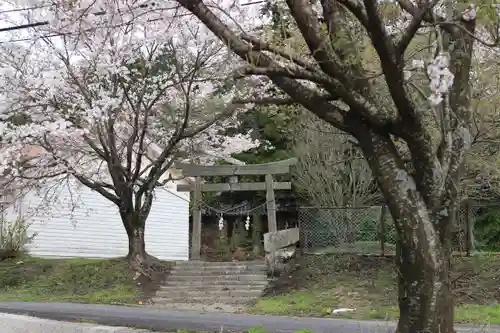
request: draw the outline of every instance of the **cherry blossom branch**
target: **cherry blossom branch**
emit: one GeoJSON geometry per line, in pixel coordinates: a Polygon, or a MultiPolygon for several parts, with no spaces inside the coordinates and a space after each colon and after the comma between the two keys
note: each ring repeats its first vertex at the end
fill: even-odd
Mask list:
{"type": "MultiPolygon", "coordinates": [[[[115,2],[110,1],[106,26],[100,25],[94,28],[95,36],[88,38],[88,10],[79,11],[72,7],[65,8],[62,14],[56,18],[67,17],[72,19],[49,24],[62,29],[64,48],[43,37],[43,49],[34,48],[27,53],[31,62],[12,62],[12,67],[19,76],[9,77],[7,81],[10,86],[2,87],[2,92],[12,98],[1,110],[6,114],[17,113],[17,106],[22,104],[21,112],[30,112],[30,117],[19,133],[28,132],[17,141],[34,143],[43,138],[39,144],[52,153],[54,164],[62,170],[45,169],[40,165],[42,176],[66,173],[72,175],[82,183],[119,205],[122,217],[128,217],[134,210],[144,217],[148,214],[152,198],[152,190],[161,184],[158,179],[186,147],[182,141],[193,140],[218,120],[224,121],[226,114],[215,109],[214,119],[206,121],[205,116],[211,112],[210,99],[220,99],[216,94],[206,93],[204,85],[220,81],[213,73],[225,78],[226,70],[220,60],[221,45],[216,45],[197,35],[200,29],[193,28],[191,22],[186,21],[187,29],[174,28],[169,32],[170,26],[143,30],[139,23],[125,26],[119,21],[142,20],[128,8],[117,12],[111,10],[115,2]],[[144,168],[143,161],[150,158],[146,155],[147,147],[155,140],[165,148],[151,166],[144,168]],[[156,37],[148,36],[139,37],[139,33],[153,33],[161,32],[156,37]],[[71,33],[75,28],[79,33],[71,33]]],[[[17,125],[13,125],[5,130],[8,135],[14,135],[17,125]]],[[[234,89],[229,94],[235,93],[239,89],[234,89]]]]}
{"type": "MultiPolygon", "coordinates": [[[[446,32],[452,35],[456,35],[459,31],[469,35],[477,41],[482,44],[488,47],[494,47],[498,46],[500,42],[498,38],[492,42],[488,42],[479,37],[473,33],[472,34],[465,28],[459,22],[465,19],[463,17],[457,18],[456,17],[457,21],[448,21],[445,17],[437,15],[435,13],[431,15],[431,11],[428,10],[423,13],[422,21],[424,21],[432,25],[438,25],[442,27],[446,32]]],[[[414,17],[418,17],[421,12],[418,7],[413,4],[410,0],[397,0],[397,2],[403,10],[409,13],[414,17]]],[[[434,0],[431,2],[433,3],[436,1],[434,0]]],[[[463,14],[467,12],[466,9],[463,14]]]]}
{"type": "Polygon", "coordinates": [[[365,28],[369,27],[368,26],[368,21],[369,19],[365,9],[361,1],[349,0],[339,0],[340,5],[341,4],[352,13],[365,28]]]}
{"type": "Polygon", "coordinates": [[[281,49],[278,47],[273,46],[255,37],[249,35],[241,35],[241,39],[251,43],[254,50],[257,51],[268,51],[296,64],[299,66],[304,68],[312,72],[316,72],[319,67],[306,59],[281,49]]]}
{"type": "MultiPolygon", "coordinates": [[[[261,67],[266,67],[272,65],[272,60],[266,55],[261,52],[256,51],[232,31],[200,1],[179,0],[178,3],[193,13],[219,38],[235,52],[238,56],[244,60],[249,59],[254,59],[254,65],[261,67]]],[[[271,80],[285,92],[296,95],[299,103],[305,106],[314,107],[319,110],[318,116],[326,120],[333,122],[342,128],[346,128],[343,122],[343,111],[324,101],[320,95],[312,89],[291,79],[282,77],[275,77],[271,80]]]]}
{"type": "Polygon", "coordinates": [[[276,65],[272,65],[267,67],[260,67],[248,66],[241,68],[236,71],[236,78],[251,75],[278,76],[287,77],[293,79],[299,79],[306,80],[327,86],[332,88],[330,89],[334,92],[336,87],[341,87],[341,84],[327,75],[318,71],[312,72],[301,68],[288,66],[286,67],[276,65]]]}
{"type": "Polygon", "coordinates": [[[106,190],[107,186],[105,188],[101,183],[92,180],[85,176],[79,173],[64,159],[60,158],[57,154],[55,149],[50,143],[46,134],[43,135],[43,140],[40,144],[46,151],[50,153],[55,161],[62,164],[67,169],[66,174],[68,173],[75,177],[79,181],[86,186],[96,191],[102,195],[109,200],[117,204],[120,202],[119,197],[106,190]]]}
{"type": "Polygon", "coordinates": [[[326,39],[322,31],[321,23],[313,11],[311,2],[307,0],[287,0],[287,3],[292,15],[295,19],[298,27],[304,37],[305,40],[313,57],[324,72],[330,76],[337,79],[343,84],[345,84],[349,81],[345,74],[344,68],[334,59],[333,55],[328,53],[326,39]]]}
{"type": "Polygon", "coordinates": [[[400,40],[396,43],[396,47],[398,54],[404,54],[408,46],[422,25],[422,23],[426,14],[435,7],[435,6],[439,0],[434,0],[430,1],[428,0],[423,3],[419,3],[419,7],[415,9],[415,14],[412,15],[412,19],[409,25],[404,32],[400,40]]]}
{"type": "MultiPolygon", "coordinates": [[[[240,99],[235,101],[236,104],[246,104],[267,105],[291,105],[298,104],[298,102],[290,98],[265,97],[264,98],[246,99],[240,99]]],[[[333,101],[337,99],[333,97],[329,94],[323,96],[324,101],[333,101]]]]}
{"type": "MultiPolygon", "coordinates": [[[[414,17],[418,17],[420,12],[418,7],[413,4],[410,0],[396,0],[400,7],[404,10],[409,13],[414,17]]],[[[444,22],[445,18],[441,16],[433,14],[429,11],[425,11],[423,15],[423,20],[429,23],[435,23],[444,22]]]]}
{"type": "Polygon", "coordinates": [[[442,23],[438,23],[438,25],[444,28],[447,26],[451,26],[456,28],[460,30],[462,32],[466,34],[478,42],[487,47],[493,48],[496,47],[500,46],[500,36],[497,36],[495,40],[491,42],[485,40],[476,35],[476,34],[472,33],[460,24],[456,22],[440,22],[442,23]]]}

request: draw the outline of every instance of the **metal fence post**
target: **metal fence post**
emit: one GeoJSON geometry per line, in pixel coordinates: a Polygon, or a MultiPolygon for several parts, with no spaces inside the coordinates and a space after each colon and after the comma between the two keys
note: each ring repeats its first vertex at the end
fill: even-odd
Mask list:
{"type": "Polygon", "coordinates": [[[380,236],[379,234],[380,240],[380,245],[381,255],[385,257],[385,252],[386,232],[386,212],[387,208],[384,204],[381,209],[380,222],[380,236]]]}
{"type": "Polygon", "coordinates": [[[465,204],[465,208],[466,212],[465,212],[466,234],[466,257],[470,257],[473,250],[474,245],[473,226],[473,222],[471,216],[471,211],[472,207],[470,203],[471,202],[467,200],[465,204]]]}

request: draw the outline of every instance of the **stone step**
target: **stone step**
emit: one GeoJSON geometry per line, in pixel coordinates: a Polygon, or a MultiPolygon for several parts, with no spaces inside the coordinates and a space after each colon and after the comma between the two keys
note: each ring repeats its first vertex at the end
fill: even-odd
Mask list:
{"type": "Polygon", "coordinates": [[[260,274],[253,274],[231,275],[192,275],[184,273],[179,272],[179,273],[169,275],[166,281],[207,281],[214,282],[219,281],[226,282],[238,281],[247,282],[262,282],[267,281],[267,276],[260,274]]]}
{"type": "Polygon", "coordinates": [[[247,270],[239,271],[233,270],[235,271],[227,270],[213,270],[207,269],[203,270],[193,270],[175,269],[170,271],[170,276],[175,275],[183,275],[200,276],[198,275],[207,276],[219,276],[217,275],[225,276],[232,276],[255,275],[261,275],[266,276],[263,271],[251,271],[247,270]]]}
{"type": "Polygon", "coordinates": [[[228,263],[222,262],[218,263],[188,262],[178,262],[173,265],[174,267],[198,269],[203,268],[216,268],[214,269],[223,268],[250,268],[265,269],[267,264],[263,263],[243,263],[239,262],[235,263],[228,263]]]}
{"type": "Polygon", "coordinates": [[[266,264],[262,264],[242,265],[241,264],[237,265],[226,264],[220,263],[221,264],[209,265],[201,265],[195,264],[197,265],[187,264],[176,264],[172,265],[173,269],[178,267],[187,269],[188,268],[194,269],[211,268],[216,269],[220,268],[237,269],[253,269],[251,268],[260,269],[264,269],[268,266],[266,264]]]}
{"type": "Polygon", "coordinates": [[[157,296],[152,298],[153,303],[162,304],[167,304],[182,303],[186,304],[193,303],[201,303],[205,305],[218,304],[246,304],[250,302],[256,298],[246,297],[233,297],[229,296],[219,297],[206,296],[200,297],[188,297],[190,298],[182,297],[159,297],[157,296]]]}
{"type": "Polygon", "coordinates": [[[230,281],[222,281],[200,280],[176,280],[170,278],[161,285],[168,287],[186,288],[199,287],[217,287],[238,288],[243,286],[254,287],[260,287],[265,288],[268,284],[268,280],[254,281],[240,281],[236,280],[230,281]]]}
{"type": "Polygon", "coordinates": [[[214,262],[190,260],[185,260],[187,261],[175,261],[174,264],[179,265],[205,266],[220,265],[231,265],[236,266],[241,265],[239,266],[246,265],[244,266],[253,265],[261,265],[266,264],[264,260],[242,261],[234,261],[218,262],[214,262]]]}
{"type": "Polygon", "coordinates": [[[257,266],[202,266],[198,267],[194,266],[172,266],[172,271],[218,271],[239,272],[249,271],[256,272],[264,272],[267,270],[267,266],[263,265],[257,266]]]}
{"type": "Polygon", "coordinates": [[[211,297],[215,298],[226,297],[243,297],[258,298],[262,294],[262,290],[232,290],[224,291],[220,290],[212,291],[190,290],[181,290],[173,291],[161,290],[157,292],[157,297],[172,298],[182,298],[205,297],[211,297]]]}
{"type": "Polygon", "coordinates": [[[264,290],[267,284],[257,285],[250,285],[246,284],[236,285],[221,285],[205,284],[207,285],[200,284],[182,285],[178,285],[172,284],[174,285],[164,285],[160,286],[159,291],[164,291],[173,292],[185,290],[192,291],[205,291],[209,292],[218,291],[260,291],[264,290]]]}

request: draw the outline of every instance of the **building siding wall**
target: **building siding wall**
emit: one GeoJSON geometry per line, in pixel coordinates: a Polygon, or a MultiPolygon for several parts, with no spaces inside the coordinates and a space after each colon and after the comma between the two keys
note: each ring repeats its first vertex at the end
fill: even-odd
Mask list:
{"type": "MultiPolygon", "coordinates": [[[[91,190],[86,186],[70,185],[59,186],[56,191],[43,190],[38,193],[31,193],[9,210],[9,217],[14,218],[22,214],[30,224],[30,231],[38,234],[27,248],[31,255],[41,257],[64,257],[109,258],[125,256],[128,251],[128,242],[126,233],[119,215],[117,207],[98,193],[91,190]],[[50,209],[46,209],[47,205],[42,198],[53,193],[53,197],[46,201],[51,202],[50,209]]],[[[178,193],[173,189],[157,189],[151,211],[146,223],[145,235],[146,243],[146,250],[152,255],[164,260],[188,260],[189,254],[189,196],[184,193],[178,193]]]]}

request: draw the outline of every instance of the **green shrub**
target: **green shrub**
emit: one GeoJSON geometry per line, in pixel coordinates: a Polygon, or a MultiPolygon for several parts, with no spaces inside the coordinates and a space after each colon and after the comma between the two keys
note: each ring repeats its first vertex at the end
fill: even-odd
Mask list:
{"type": "MultiPolygon", "coordinates": [[[[359,231],[357,241],[366,242],[376,242],[380,241],[380,219],[376,216],[367,216],[360,220],[359,231]]],[[[385,239],[386,243],[395,243],[396,237],[396,231],[394,223],[390,214],[387,214],[385,220],[385,239]]]]}
{"type": "Polygon", "coordinates": [[[366,242],[370,242],[377,241],[379,238],[379,222],[375,217],[368,216],[362,219],[361,218],[358,236],[358,241],[366,242]]]}
{"type": "Polygon", "coordinates": [[[484,251],[491,251],[495,252],[500,251],[500,211],[496,210],[487,213],[481,217],[475,220],[475,239],[477,240],[476,249],[484,251]]]}
{"type": "Polygon", "coordinates": [[[13,257],[19,256],[23,251],[25,246],[32,242],[35,237],[36,237],[36,233],[29,234],[29,230],[30,225],[23,217],[19,217],[13,221],[8,221],[2,217],[0,220],[0,258],[13,257]]]}

